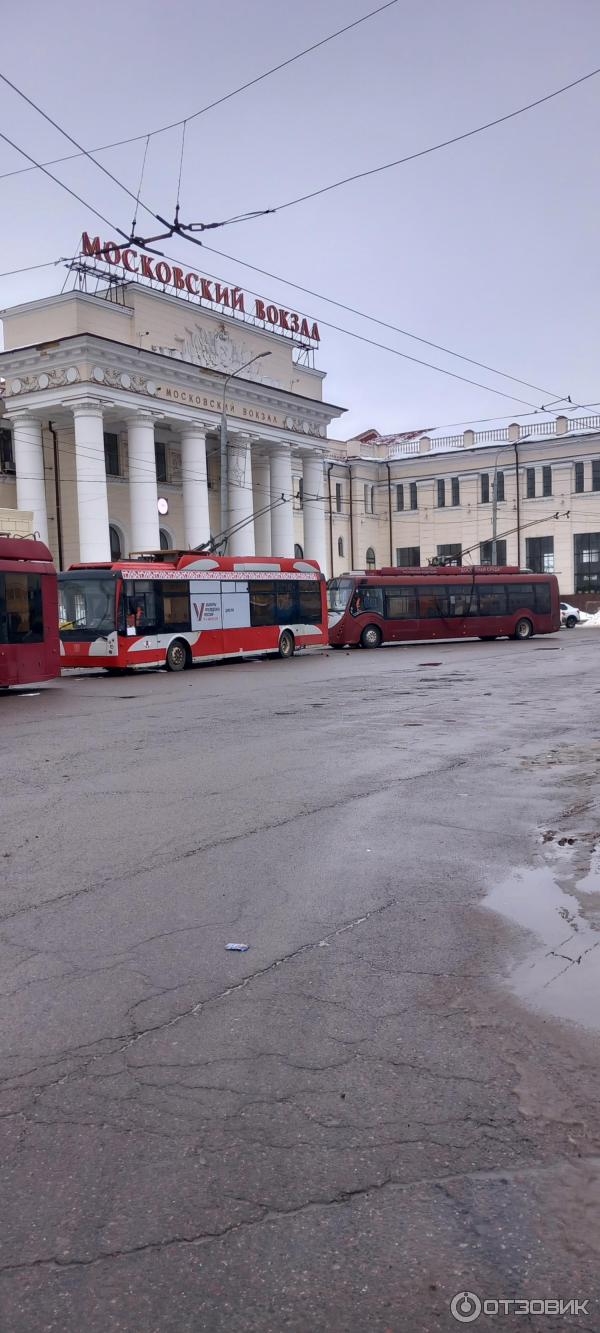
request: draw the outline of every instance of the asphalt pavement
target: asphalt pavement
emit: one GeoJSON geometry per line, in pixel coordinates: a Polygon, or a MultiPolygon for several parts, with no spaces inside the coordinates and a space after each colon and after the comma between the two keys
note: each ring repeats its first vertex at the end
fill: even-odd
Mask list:
{"type": "Polygon", "coordinates": [[[199,667],[179,674],[79,675],[0,698],[1,812],[0,1329],[12,1333],[440,1333],[462,1327],[449,1305],[460,1294],[462,1316],[486,1302],[472,1327],[600,1330],[600,1014],[599,631],[580,629],[526,642],[425,644],[199,667]],[[588,1302],[572,1313],[538,1313],[535,1301],[588,1302]]]}

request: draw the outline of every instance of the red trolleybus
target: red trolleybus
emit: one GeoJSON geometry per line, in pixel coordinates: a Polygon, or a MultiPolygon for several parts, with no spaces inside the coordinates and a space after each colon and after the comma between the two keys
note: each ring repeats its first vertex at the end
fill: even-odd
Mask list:
{"type": "Polygon", "coordinates": [[[0,688],[52,679],[60,674],[60,648],[58,632],[57,577],[48,548],[41,542],[26,538],[0,537],[0,688]]]}
{"type": "Polygon", "coordinates": [[[469,637],[487,640],[507,636],[523,641],[535,634],[555,632],[560,629],[559,588],[554,575],[538,575],[512,567],[436,567],[421,568],[385,568],[367,573],[350,573],[328,582],[329,639],[331,646],[358,645],[372,649],[384,643],[469,637]]]}
{"type": "Polygon", "coordinates": [[[226,557],[190,552],[166,551],[109,564],[75,565],[59,577],[60,628],[62,667],[106,668],[111,671],[165,665],[173,672],[197,662],[251,655],[277,653],[284,659],[292,656],[296,648],[327,645],[326,585],[317,563],[309,560],[250,557],[226,557]]]}

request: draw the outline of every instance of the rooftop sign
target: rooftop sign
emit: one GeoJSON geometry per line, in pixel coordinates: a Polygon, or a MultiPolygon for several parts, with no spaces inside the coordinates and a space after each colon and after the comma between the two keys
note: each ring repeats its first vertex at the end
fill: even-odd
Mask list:
{"type": "Polygon", "coordinates": [[[257,297],[251,297],[238,287],[227,286],[213,279],[209,279],[165,260],[146,255],[129,246],[122,247],[113,241],[101,242],[98,236],[92,238],[84,231],[82,238],[81,256],[120,269],[137,280],[146,280],[166,290],[170,289],[196,301],[235,315],[241,315],[275,331],[295,336],[306,345],[317,345],[320,341],[319,324],[300,315],[257,297]]]}

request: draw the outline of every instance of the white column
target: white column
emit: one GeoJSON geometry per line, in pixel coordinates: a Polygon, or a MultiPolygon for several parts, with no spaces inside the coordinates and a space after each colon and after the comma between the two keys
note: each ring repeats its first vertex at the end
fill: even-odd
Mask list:
{"type": "Polygon", "coordinates": [[[13,439],[16,476],[17,506],[19,510],[33,513],[33,529],[44,543],[48,544],[48,529],[41,422],[32,416],[14,414],[13,419],[13,439]]]}
{"type": "Polygon", "coordinates": [[[293,489],[292,484],[291,453],[288,446],[283,445],[274,449],[270,455],[271,489],[271,548],[273,556],[294,557],[293,489]]]}
{"type": "Polygon", "coordinates": [[[303,456],[303,505],[304,551],[305,557],[316,560],[322,571],[326,573],[327,550],[326,543],[324,492],[325,476],[322,456],[317,451],[303,456]]]}
{"type": "Polygon", "coordinates": [[[156,415],[150,411],[140,410],[128,422],[129,485],[131,525],[131,548],[133,552],[159,550],[160,544],[154,429],[156,415]]]}
{"type": "Polygon", "coordinates": [[[267,556],[271,554],[271,512],[269,507],[271,502],[270,491],[270,463],[268,455],[255,454],[252,461],[254,522],[255,544],[256,554],[267,556]]]}
{"type": "Polygon", "coordinates": [[[227,554],[234,556],[255,554],[254,526],[252,518],[253,512],[253,493],[250,436],[242,434],[234,434],[229,436],[228,457],[228,491],[229,529],[239,523],[245,524],[238,531],[231,534],[227,543],[227,554]]]}
{"type": "Polygon", "coordinates": [[[181,441],[181,467],[183,491],[184,539],[186,547],[193,548],[210,541],[210,529],[206,451],[206,428],[203,422],[191,422],[183,427],[181,441]]]}
{"type": "Polygon", "coordinates": [[[103,562],[111,560],[109,528],[106,471],[105,464],[102,403],[96,399],[76,401],[72,406],[75,432],[75,461],[77,484],[77,499],[79,526],[79,559],[83,562],[103,562]]]}

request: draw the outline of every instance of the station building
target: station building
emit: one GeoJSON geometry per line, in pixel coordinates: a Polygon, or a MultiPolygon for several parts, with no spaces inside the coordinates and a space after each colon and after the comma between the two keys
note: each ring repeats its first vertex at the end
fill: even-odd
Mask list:
{"type": "Polygon", "coordinates": [[[188,549],[208,542],[228,527],[228,553],[313,557],[326,568],[325,464],[329,424],[344,410],[323,400],[324,373],[313,364],[319,341],[318,325],[302,316],[172,264],[84,235],[73,290],[2,311],[4,350],[0,355],[0,507],[33,513],[33,530],[48,544],[59,567],[169,547],[188,549]],[[228,441],[225,498],[221,495],[220,433],[224,421],[228,441]]]}

